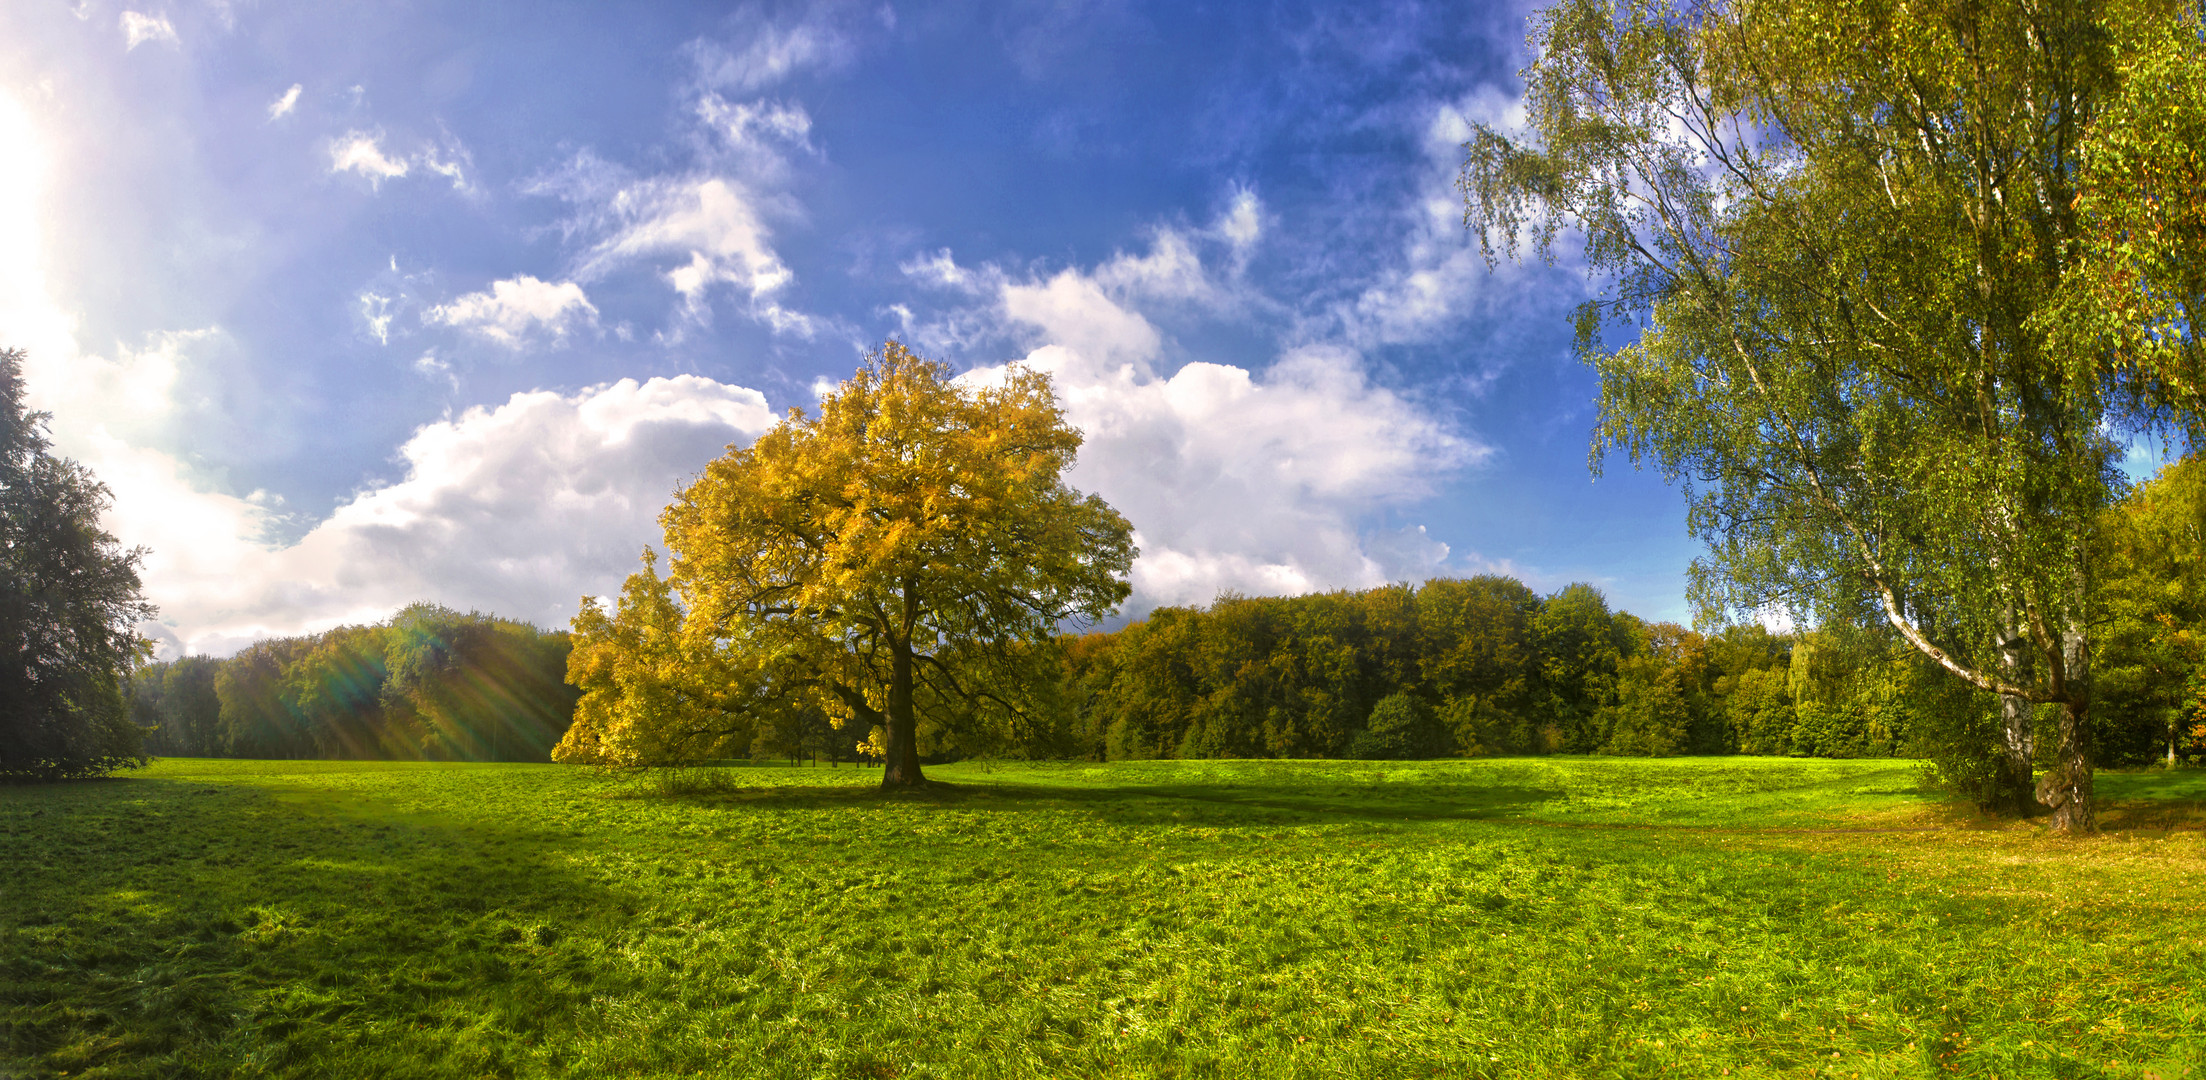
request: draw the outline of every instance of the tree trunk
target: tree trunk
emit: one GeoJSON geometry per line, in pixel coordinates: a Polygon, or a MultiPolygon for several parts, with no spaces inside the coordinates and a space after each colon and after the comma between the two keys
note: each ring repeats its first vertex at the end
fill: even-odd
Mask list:
{"type": "Polygon", "coordinates": [[[2052,808],[2054,830],[2068,835],[2096,832],[2094,789],[2094,780],[2088,745],[2088,701],[2079,700],[2070,703],[2063,711],[2060,727],[2061,740],[2055,765],[2037,782],[2037,799],[2052,808]]]}
{"type": "Polygon", "coordinates": [[[882,785],[883,790],[912,789],[926,786],[928,782],[922,774],[916,748],[916,725],[913,713],[913,663],[909,643],[897,642],[892,645],[892,675],[887,697],[886,724],[887,737],[886,762],[882,785]]]}
{"type": "Polygon", "coordinates": [[[2088,643],[2080,621],[2072,621],[2062,635],[2062,662],[2067,703],[2061,718],[2059,744],[2055,766],[2037,783],[2037,800],[2053,808],[2055,831],[2077,835],[2096,831],[2094,785],[2088,722],[2090,683],[2088,643]]]}
{"type": "MultiPolygon", "coordinates": [[[[2000,760],[1991,789],[1985,794],[1984,805],[1994,811],[2026,816],[2038,808],[2032,789],[2034,762],[2034,717],[2031,703],[2018,695],[2000,695],[2000,705],[2002,718],[2000,760]]],[[[2022,637],[2010,612],[2000,646],[2002,673],[2009,685],[2022,686],[2028,677],[2027,641],[2022,637]]]]}

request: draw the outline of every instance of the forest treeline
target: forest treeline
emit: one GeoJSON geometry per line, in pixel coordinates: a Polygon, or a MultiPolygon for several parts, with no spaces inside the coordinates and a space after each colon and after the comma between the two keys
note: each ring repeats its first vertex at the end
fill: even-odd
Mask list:
{"type": "Polygon", "coordinates": [[[569,634],[543,631],[528,623],[422,603],[406,607],[385,623],[337,628],[320,634],[261,641],[224,660],[196,655],[143,666],[129,678],[131,718],[147,734],[145,750],[163,755],[268,758],[543,761],[569,725],[578,693],[566,683],[569,634]]]}
{"type": "MultiPolygon", "coordinates": [[[[1543,597],[1512,577],[1485,576],[1291,598],[1226,598],[1206,609],[1164,608],[1121,630],[1068,642],[1069,743],[1095,757],[1392,757],[1564,753],[1649,755],[1733,753],[1849,757],[1901,755],[1932,759],[1953,787],[1974,794],[1998,732],[1998,701],[1941,670],[1879,620],[1831,620],[1821,629],[1781,634],[1750,624],[1709,634],[1612,610],[1595,587],[1578,583],[1543,597]]],[[[2206,752],[2206,461],[2191,459],[2168,467],[2103,514],[2097,536],[2098,636],[2091,667],[2098,686],[2088,742],[2097,765],[2168,764],[2206,752]]],[[[2038,746],[2050,748],[2057,709],[2040,706],[2038,746]]]]}
{"type": "MultiPolygon", "coordinates": [[[[1598,588],[1578,583],[1544,596],[1517,579],[1493,575],[1291,597],[1225,597],[1204,608],[1164,607],[1120,629],[1059,638],[1063,674],[1026,723],[993,726],[947,712],[921,717],[920,745],[936,761],[976,755],[1102,759],[1237,757],[1405,758],[1534,754],[1900,756],[1931,758],[1965,792],[1999,732],[1995,699],[1956,680],[1876,623],[1785,633],[1745,624],[1705,633],[1613,609],[1598,588]]],[[[193,657],[141,667],[130,680],[131,713],[153,753],[192,756],[544,760],[570,724],[587,671],[570,671],[570,636],[515,621],[417,603],[385,623],[260,642],[227,659],[193,657]]],[[[2110,511],[2104,530],[2102,634],[2094,667],[2100,687],[2092,740],[2099,765],[2169,762],[2206,752],[2206,467],[2194,460],[2169,468],[2110,511]]],[[[764,758],[873,756],[868,732],[833,725],[816,707],[757,709],[711,752],[764,758]]]]}

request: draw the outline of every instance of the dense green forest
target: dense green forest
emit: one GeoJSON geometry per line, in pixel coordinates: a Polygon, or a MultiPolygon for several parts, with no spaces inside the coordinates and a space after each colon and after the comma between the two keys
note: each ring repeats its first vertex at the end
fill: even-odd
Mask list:
{"type": "Polygon", "coordinates": [[[141,667],[130,679],[132,717],[147,733],[146,750],[156,754],[211,757],[543,761],[569,724],[577,694],[565,682],[569,635],[506,619],[415,603],[379,625],[342,627],[317,635],[263,640],[224,660],[195,656],[141,667]]]}
{"type": "MultiPolygon", "coordinates": [[[[1816,630],[1782,634],[1749,624],[1706,634],[1612,610],[1596,587],[1579,583],[1543,597],[1512,577],[1482,577],[1290,598],[1226,598],[1206,609],[1164,608],[1115,633],[1087,635],[1068,643],[1069,737],[1079,753],[1104,758],[1233,757],[1417,757],[1576,753],[1654,756],[1737,753],[1837,757],[1917,756],[1932,759],[1957,788],[1973,791],[1998,702],[1945,673],[1882,624],[1832,620],[1816,630]]],[[[2097,764],[2113,766],[2198,758],[2206,747],[2206,463],[2193,459],[2169,467],[2104,514],[2100,531],[2101,635],[2094,658],[2100,697],[2089,736],[2097,764]]],[[[2050,748],[2054,709],[2040,707],[2038,747],[2050,748]]]]}
{"type": "Polygon", "coordinates": [[[1084,750],[1111,759],[1168,757],[1407,758],[1565,753],[1656,755],[1748,752],[1832,756],[1889,756],[1905,743],[1907,706],[1930,695],[1914,666],[1875,643],[1814,634],[1795,638],[1750,625],[1708,635],[1612,610],[1598,589],[1579,583],[1543,597],[1512,577],[1483,576],[1293,598],[1225,598],[1205,610],[1165,608],[1115,634],[1092,634],[1071,644],[1069,669],[1084,750]]]}

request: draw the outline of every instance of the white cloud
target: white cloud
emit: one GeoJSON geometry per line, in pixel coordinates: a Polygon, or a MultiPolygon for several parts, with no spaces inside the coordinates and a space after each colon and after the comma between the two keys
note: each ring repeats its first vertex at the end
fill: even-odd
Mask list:
{"type": "Polygon", "coordinates": [[[1464,142],[1470,138],[1475,123],[1483,122],[1509,131],[1523,126],[1524,100],[1484,86],[1463,100],[1434,106],[1422,136],[1425,159],[1421,181],[1403,215],[1405,227],[1399,259],[1332,314],[1340,332],[1359,347],[1428,341],[1456,327],[1483,300],[1514,296],[1515,289],[1494,289],[1494,283],[1513,284],[1523,280],[1525,271],[1509,260],[1490,270],[1479,251],[1476,234],[1464,228],[1462,194],[1456,186],[1464,142]]]}
{"type": "MultiPolygon", "coordinates": [[[[1010,329],[1037,343],[1023,362],[1052,376],[1068,420],[1086,436],[1070,482],[1104,497],[1133,523],[1142,552],[1133,569],[1133,614],[1163,604],[1205,604],[1224,591],[1277,595],[1427,578],[1452,568],[1450,550],[1417,526],[1373,528],[1375,515],[1429,498],[1449,475],[1487,459],[1492,451],[1416,402],[1370,381],[1359,352],[1338,343],[1291,347],[1262,370],[1208,361],[1166,363],[1177,352],[1148,313],[1199,307],[1204,315],[1269,303],[1204,263],[1205,249],[1237,263],[1261,235],[1262,205],[1242,192],[1217,224],[1199,234],[1158,228],[1147,254],[1117,254],[1091,270],[1065,269],[1043,280],[1011,278],[995,266],[961,267],[947,249],[908,261],[901,268],[912,281],[980,301],[930,323],[901,312],[900,320],[930,349],[947,339],[984,340],[1010,329]]],[[[983,381],[999,377],[1002,368],[979,368],[966,377],[983,381]]]]}
{"type": "MultiPolygon", "coordinates": [[[[1224,590],[1269,594],[1372,585],[1439,572],[1449,549],[1417,528],[1370,533],[1360,524],[1376,511],[1428,497],[1441,478],[1490,454],[1408,399],[1369,382],[1359,357],[1347,348],[1314,346],[1289,351],[1260,374],[1229,364],[1194,362],[1162,374],[1162,336],[1134,305],[1139,297],[1182,299],[1203,295],[1208,277],[1190,249],[1166,231],[1146,257],[1118,256],[1090,274],[1068,269],[1041,283],[1000,283],[1001,315],[1034,328],[1047,342],[1024,362],[1052,375],[1068,419],[1087,436],[1071,482],[1104,497],[1133,523],[1143,552],[1134,568],[1133,612],[1161,604],[1206,603],[1224,590]]],[[[972,278],[944,253],[906,267],[915,276],[960,283],[972,278]]],[[[992,379],[1001,369],[982,369],[970,377],[992,379]]]]}
{"type": "Polygon", "coordinates": [[[446,177],[454,189],[462,192],[472,190],[467,174],[472,168],[471,155],[455,140],[448,138],[445,147],[430,146],[414,157],[413,161],[429,172],[446,177]]]}
{"type": "Polygon", "coordinates": [[[1005,285],[1000,295],[1004,313],[1012,321],[1036,326],[1050,343],[1066,346],[1102,364],[1146,363],[1160,351],[1162,336],[1145,317],[1118,304],[1108,296],[1093,277],[1068,268],[1043,283],[1005,285]]]}
{"type": "MultiPolygon", "coordinates": [[[[160,606],[160,622],[143,627],[171,656],[182,650],[226,652],[255,639],[380,618],[406,603],[422,598],[559,625],[571,616],[577,596],[614,592],[643,545],[658,541],[655,519],[676,488],[731,442],[747,442],[778,420],[759,392],[694,376],[615,382],[568,394],[538,390],[422,426],[398,450],[404,477],[360,491],[291,545],[271,546],[265,538],[278,531],[298,534],[280,497],[262,492],[234,496],[173,454],[149,445],[146,434],[181,415],[179,371],[227,340],[220,328],[153,335],[143,347],[107,358],[81,352],[74,320],[54,302],[45,285],[41,213],[49,157],[28,115],[5,92],[0,97],[0,206],[0,339],[32,350],[25,372],[32,407],[50,410],[56,447],[90,467],[115,495],[104,523],[126,545],[150,548],[142,573],[147,597],[160,606]]],[[[431,352],[416,363],[425,376],[450,375],[431,352]]]]}
{"type": "Polygon", "coordinates": [[[125,11],[120,15],[119,24],[126,40],[126,52],[148,42],[162,43],[174,46],[180,43],[173,25],[165,15],[148,15],[134,11],[125,11]]]}
{"type": "Polygon", "coordinates": [[[1414,546],[1393,535],[1364,536],[1358,521],[1374,511],[1428,497],[1439,478],[1487,453],[1405,399],[1367,382],[1356,357],[1341,350],[1313,349],[1289,354],[1260,376],[1230,364],[1188,363],[1168,378],[1144,375],[1131,365],[1101,366],[1068,349],[1049,345],[1026,361],[1054,376],[1069,420],[1087,436],[1071,480],[1075,485],[1101,495],[1134,523],[1143,552],[1134,569],[1135,609],[1161,604],[1206,603],[1225,589],[1267,595],[1376,585],[1404,577],[1428,577],[1447,556],[1446,546],[1429,541],[1414,546]]]}
{"type": "Polygon", "coordinates": [[[696,109],[699,120],[722,139],[729,149],[743,155],[780,165],[780,154],[777,144],[790,146],[810,153],[814,151],[810,143],[811,118],[801,105],[763,100],[732,104],[714,92],[700,95],[696,109]]]}
{"type": "Polygon", "coordinates": [[[598,313],[580,286],[573,282],[546,282],[525,274],[509,280],[495,281],[489,291],[468,294],[423,312],[423,321],[466,330],[508,348],[519,348],[538,332],[560,342],[578,325],[595,324],[598,313]]]}
{"type": "Polygon", "coordinates": [[[426,599],[559,625],[572,615],[576,597],[615,591],[643,545],[657,543],[656,517],[680,484],[731,442],[747,442],[777,420],[760,393],[695,376],[623,381],[567,395],[546,391],[517,394],[503,404],[421,427],[399,450],[407,472],[401,480],[361,492],[291,546],[271,549],[255,539],[268,531],[272,502],[199,490],[174,457],[107,439],[86,458],[117,493],[110,526],[128,543],[145,543],[153,550],[145,565],[146,593],[161,606],[164,650],[226,652],[254,639],[379,618],[410,601],[426,599]]]}
{"type": "Polygon", "coordinates": [[[405,159],[388,157],[379,146],[380,136],[356,130],[331,142],[328,148],[331,173],[353,171],[368,179],[372,186],[379,186],[382,181],[407,175],[411,168],[405,159]]]}
{"type": "Polygon", "coordinates": [[[1237,255],[1245,258],[1260,238],[1263,230],[1262,204],[1253,191],[1243,189],[1237,191],[1228,210],[1219,220],[1216,229],[1230,244],[1237,255]]]}
{"type": "Polygon", "coordinates": [[[294,84],[267,107],[268,120],[273,121],[294,112],[303,90],[303,84],[294,84]]]}
{"type": "Polygon", "coordinates": [[[1177,230],[1159,229],[1153,234],[1150,253],[1141,257],[1120,253],[1096,268],[1093,276],[1098,283],[1117,294],[1159,300],[1218,305],[1222,299],[1221,289],[1211,279],[1189,239],[1177,230]]]}
{"type": "Polygon", "coordinates": [[[847,62],[853,51],[848,41],[833,30],[812,22],[790,27],[766,25],[748,31],[745,43],[737,49],[710,39],[692,42],[688,47],[700,83],[709,87],[749,92],[774,84],[803,69],[834,66],[847,62]]]}
{"type": "MultiPolygon", "coordinates": [[[[470,154],[458,140],[447,133],[441,144],[428,144],[411,156],[390,154],[383,149],[383,133],[353,130],[327,144],[331,174],[352,171],[366,178],[374,188],[379,188],[382,181],[408,176],[417,168],[447,178],[455,191],[472,192],[468,175],[473,166],[470,154]]],[[[277,115],[272,105],[271,118],[277,115]]]]}
{"type": "Polygon", "coordinates": [[[813,318],[780,306],[774,299],[794,278],[773,247],[755,195],[733,180],[709,176],[656,178],[629,182],[585,211],[604,236],[583,260],[576,274],[585,281],[637,261],[683,260],[663,271],[664,279],[683,299],[685,310],[701,319],[708,311],[708,295],[715,286],[726,284],[745,296],[750,314],[779,332],[809,337],[817,329],[813,318]]]}
{"type": "Polygon", "coordinates": [[[388,345],[390,337],[390,326],[393,320],[392,304],[396,298],[382,295],[371,290],[362,292],[356,299],[364,322],[370,334],[378,340],[379,344],[388,345]]]}

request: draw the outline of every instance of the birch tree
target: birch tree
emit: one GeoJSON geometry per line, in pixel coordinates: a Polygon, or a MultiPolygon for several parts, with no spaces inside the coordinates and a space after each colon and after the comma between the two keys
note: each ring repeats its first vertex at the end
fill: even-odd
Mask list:
{"type": "MultiPolygon", "coordinates": [[[[1888,0],[1757,0],[1684,8],[1663,0],[1566,0],[1536,17],[1526,78],[1529,133],[1480,129],[1466,148],[1466,221],[1495,253],[1550,252],[1565,228],[1584,236],[1586,264],[1606,288],[1577,314],[1577,348],[1601,378],[1594,456],[1619,448],[1686,487],[1690,529],[1709,545],[1690,573],[1690,595],[1706,619],[1782,606],[1802,619],[1881,620],[1948,674],[2006,700],[2005,749],[1992,803],[2019,813],[2045,802],[2064,832],[2094,829],[2089,731],[2090,528],[2119,485],[2110,424],[2124,420],[2118,371],[2104,341],[2062,331],[2055,316],[2074,302],[2086,253],[2078,176],[2094,121],[2123,86],[2117,46],[2123,22],[2091,0],[1895,3],[1888,0]],[[2032,790],[2031,704],[2061,705],[2054,765],[2032,790]]],[[[2122,19],[2178,17],[2136,4],[2122,19]]]]}

